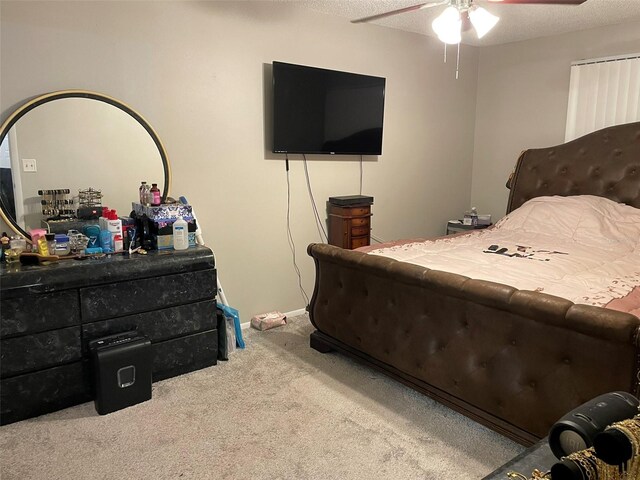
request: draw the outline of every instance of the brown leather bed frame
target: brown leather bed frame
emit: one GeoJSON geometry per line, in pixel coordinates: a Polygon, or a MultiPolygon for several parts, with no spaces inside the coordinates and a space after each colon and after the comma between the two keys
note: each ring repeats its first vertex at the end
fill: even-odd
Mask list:
{"type": "MultiPolygon", "coordinates": [[[[358,359],[483,424],[525,445],[531,444],[546,435],[551,425],[569,410],[602,393],[619,390],[640,394],[640,319],[633,315],[603,308],[576,304],[558,297],[417,266],[382,257],[322,244],[311,244],[308,249],[316,264],[316,284],[310,307],[310,319],[317,330],[311,336],[311,346],[320,352],[340,351],[358,359]]],[[[547,195],[598,195],[640,208],[640,126],[640,122],[604,129],[559,146],[525,151],[519,158],[512,179],[507,211],[512,211],[531,198],[547,195]]]]}

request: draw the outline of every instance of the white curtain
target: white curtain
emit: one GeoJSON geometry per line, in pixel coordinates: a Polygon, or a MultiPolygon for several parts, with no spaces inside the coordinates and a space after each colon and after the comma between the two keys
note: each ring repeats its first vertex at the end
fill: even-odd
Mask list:
{"type": "Polygon", "coordinates": [[[571,69],[569,96],[565,138],[565,142],[606,127],[640,120],[640,54],[621,58],[610,58],[589,60],[573,63],[571,69]]]}

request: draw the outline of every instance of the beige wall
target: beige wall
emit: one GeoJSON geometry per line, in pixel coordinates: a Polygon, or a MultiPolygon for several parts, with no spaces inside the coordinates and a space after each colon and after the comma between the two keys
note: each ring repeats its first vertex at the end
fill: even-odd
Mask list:
{"type": "Polygon", "coordinates": [[[505,214],[508,192],[504,185],[521,151],[528,148],[548,147],[565,142],[564,138],[571,62],[576,60],[640,52],[640,22],[606,27],[480,49],[472,191],[472,202],[482,212],[491,213],[495,220],[505,214]]]}
{"type": "MultiPolygon", "coordinates": [[[[269,82],[268,65],[275,60],[381,76],[387,79],[383,156],[365,160],[363,193],[375,196],[373,234],[384,239],[441,234],[446,220],[469,208],[476,98],[477,49],[463,46],[461,80],[454,80],[454,62],[443,65],[441,43],[428,37],[370,25],[352,25],[345,19],[321,15],[287,2],[0,2],[1,68],[0,103],[3,119],[23,100],[48,91],[72,88],[94,90],[118,98],[139,111],[151,123],[165,144],[173,169],[172,195],[185,195],[195,207],[206,241],[213,247],[226,294],[246,322],[254,314],[274,309],[286,311],[303,307],[286,238],[286,180],[283,158],[265,151],[265,110],[270,111],[262,91],[269,82]]],[[[311,295],[314,267],[305,251],[307,243],[318,241],[300,160],[291,161],[292,228],[305,288],[311,295]]],[[[358,193],[359,165],[353,157],[331,158],[316,156],[308,163],[314,193],[321,212],[328,196],[358,193]]]]}

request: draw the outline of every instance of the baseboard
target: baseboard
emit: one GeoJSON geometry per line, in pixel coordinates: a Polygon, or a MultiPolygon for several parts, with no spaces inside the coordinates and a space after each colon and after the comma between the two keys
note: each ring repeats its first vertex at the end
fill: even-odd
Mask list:
{"type": "Polygon", "coordinates": [[[289,312],[285,312],[284,315],[289,318],[290,317],[298,316],[306,313],[308,311],[304,308],[302,308],[300,309],[294,310],[289,312]]]}
{"type": "MultiPolygon", "coordinates": [[[[284,315],[288,318],[304,314],[308,311],[304,307],[299,309],[288,312],[285,312],[284,315]]],[[[240,325],[242,330],[244,330],[250,328],[250,320],[249,322],[245,322],[240,325]]]]}

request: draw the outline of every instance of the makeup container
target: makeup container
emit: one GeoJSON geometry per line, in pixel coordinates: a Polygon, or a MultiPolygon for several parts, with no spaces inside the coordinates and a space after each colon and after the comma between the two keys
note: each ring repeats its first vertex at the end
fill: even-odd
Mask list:
{"type": "Polygon", "coordinates": [[[56,246],[55,234],[53,233],[46,233],[45,236],[47,244],[47,249],[49,253],[49,255],[53,255],[55,254],[56,246]]]}
{"type": "Polygon", "coordinates": [[[55,234],[55,250],[54,254],[60,256],[69,255],[71,251],[70,242],[69,236],[64,234],[55,234]]]}

